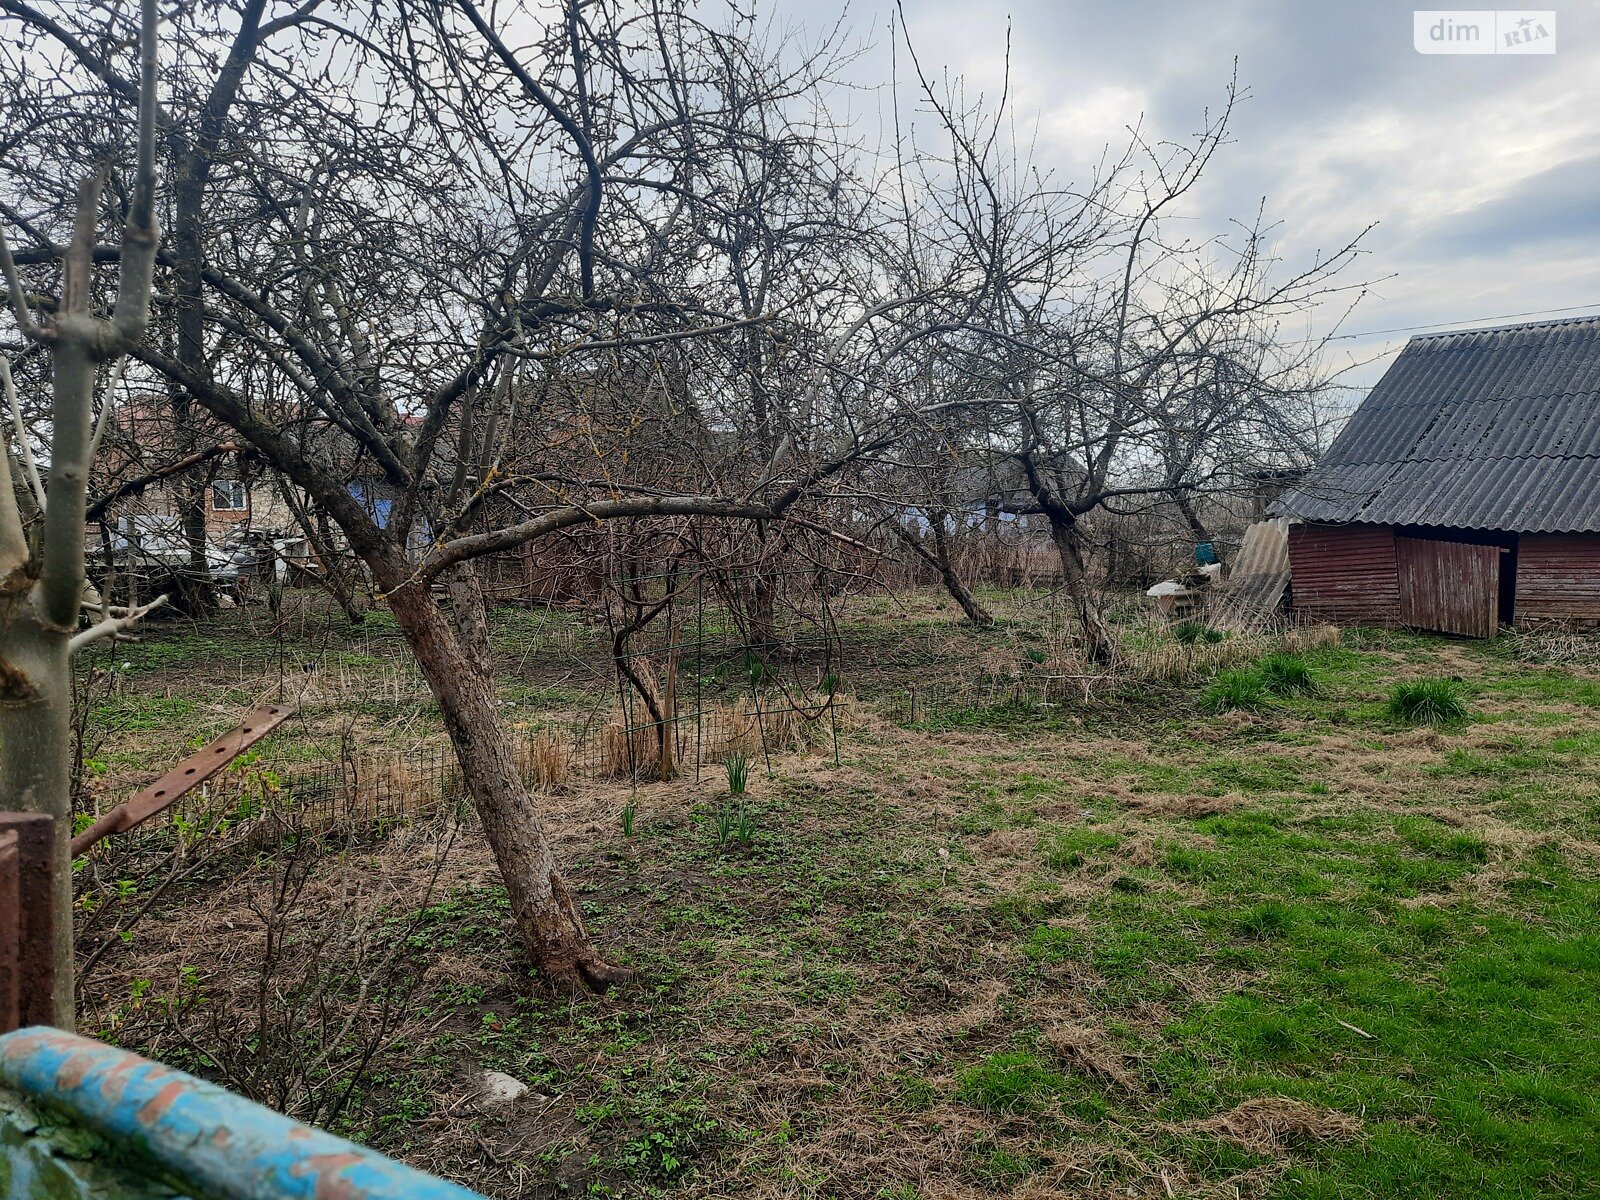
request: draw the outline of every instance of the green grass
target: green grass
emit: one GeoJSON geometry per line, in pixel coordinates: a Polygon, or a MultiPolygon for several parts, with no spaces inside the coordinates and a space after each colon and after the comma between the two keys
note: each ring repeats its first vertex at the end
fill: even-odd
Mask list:
{"type": "Polygon", "coordinates": [[[1255,711],[1266,706],[1272,696],[1260,672],[1247,669],[1235,669],[1221,672],[1202,692],[1198,703],[1202,712],[1218,714],[1234,711],[1255,711]]]}
{"type": "Polygon", "coordinates": [[[1450,679],[1425,679],[1397,683],[1391,691],[1388,702],[1388,712],[1395,719],[1415,724],[1448,725],[1462,722],[1467,718],[1469,711],[1463,687],[1458,681],[1450,679]]]}
{"type": "MultiPolygon", "coordinates": [[[[479,841],[463,837],[414,929],[401,903],[379,934],[407,941],[421,978],[401,1045],[380,1055],[353,1134],[425,1166],[480,1146],[464,1181],[493,1194],[683,1197],[765,1189],[807,1197],[1082,1192],[1087,1195],[1199,1194],[1382,1200],[1600,1197],[1600,869],[1600,721],[1593,675],[1525,664],[1489,648],[1383,630],[1294,656],[1305,672],[1256,664],[1263,698],[1252,721],[1197,714],[1198,687],[1145,688],[1097,705],[1010,706],[908,730],[869,728],[844,739],[842,761],[779,755],[757,789],[754,837],[734,836],[739,804],[719,763],[693,781],[630,788],[623,822],[614,786],[563,797],[561,819],[584,833],[563,843],[563,868],[601,949],[640,974],[600,1002],[569,1004],[544,996],[516,954],[509,899],[479,841]],[[1350,1136],[1241,1145],[1216,1132],[1215,1119],[1244,1103],[1287,1099],[1362,1122],[1350,1136]],[[1404,729],[1386,707],[1392,688],[1417,672],[1462,674],[1476,717],[1431,731],[1404,729]],[[461,1104],[463,1063],[507,1071],[533,1086],[539,1105],[501,1119],[461,1104]]],[[[216,904],[172,905],[171,928],[151,945],[247,944],[259,926],[218,891],[216,904]]],[[[504,653],[526,653],[583,631],[519,618],[497,635],[504,653]]],[[[120,701],[99,718],[166,721],[165,699],[120,701]]],[[[220,987],[203,1016],[227,1032],[250,1019],[220,987]]],[[[989,635],[1011,648],[1044,640],[1016,624],[989,635]]],[[[351,868],[336,851],[320,894],[335,895],[351,868]]],[[[382,658],[381,639],[347,638],[342,653],[382,658]]],[[[504,692],[537,702],[537,688],[502,677],[504,692]]],[[[134,969],[140,939],[101,978],[134,969]]],[[[415,874],[413,832],[393,850],[415,874]]],[[[355,868],[388,887],[380,862],[355,868]]]]}
{"type": "Polygon", "coordinates": [[[1279,653],[1267,656],[1258,663],[1256,668],[1267,691],[1275,696],[1283,697],[1316,693],[1317,685],[1310,667],[1300,656],[1279,653]]]}
{"type": "Polygon", "coordinates": [[[1034,1110],[1065,1091],[1068,1085],[1065,1077],[1045,1064],[1031,1051],[1019,1050],[994,1054],[963,1072],[959,1080],[957,1096],[965,1102],[992,1113],[1016,1113],[1034,1110]]]}
{"type": "Polygon", "coordinates": [[[125,732],[144,732],[160,730],[180,730],[192,726],[200,708],[196,701],[185,697],[142,695],[130,692],[110,697],[97,704],[93,711],[93,719],[100,727],[125,732]]]}

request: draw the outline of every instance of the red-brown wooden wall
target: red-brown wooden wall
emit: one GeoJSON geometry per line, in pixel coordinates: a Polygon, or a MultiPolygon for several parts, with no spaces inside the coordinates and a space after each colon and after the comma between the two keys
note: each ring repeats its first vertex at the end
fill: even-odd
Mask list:
{"type": "Polygon", "coordinates": [[[1518,622],[1570,619],[1600,620],[1600,536],[1576,534],[1525,534],[1518,540],[1515,617],[1518,622]]]}
{"type": "Polygon", "coordinates": [[[1394,534],[1390,527],[1364,526],[1325,526],[1298,524],[1289,526],[1289,544],[1294,608],[1317,619],[1343,624],[1396,625],[1400,621],[1399,592],[1394,534]]]}

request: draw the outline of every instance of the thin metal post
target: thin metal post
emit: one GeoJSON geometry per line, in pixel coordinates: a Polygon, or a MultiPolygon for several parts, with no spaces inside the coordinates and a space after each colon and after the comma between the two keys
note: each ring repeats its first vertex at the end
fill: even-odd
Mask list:
{"type": "Polygon", "coordinates": [[[705,578],[703,574],[697,578],[697,619],[695,673],[695,778],[697,785],[701,778],[703,719],[702,675],[705,650],[704,627],[704,588],[705,578]]]}

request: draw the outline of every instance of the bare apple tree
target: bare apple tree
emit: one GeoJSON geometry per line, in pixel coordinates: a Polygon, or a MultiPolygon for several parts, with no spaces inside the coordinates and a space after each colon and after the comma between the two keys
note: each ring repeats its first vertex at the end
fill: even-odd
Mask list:
{"type": "MultiPolygon", "coordinates": [[[[29,293],[0,229],[0,263],[17,332],[46,354],[52,393],[46,477],[41,481],[20,418],[0,462],[0,785],[11,804],[55,817],[54,1020],[59,1027],[73,1027],[71,833],[71,655],[87,644],[124,632],[164,599],[130,610],[101,604],[83,628],[86,595],[85,554],[86,491],[98,433],[95,404],[98,376],[116,365],[145,332],[160,229],[155,204],[156,74],[157,18],[155,0],[142,0],[138,35],[137,126],[133,170],[117,191],[125,204],[119,278],[114,298],[103,309],[96,286],[95,260],[107,181],[105,169],[90,170],[77,185],[73,235],[64,253],[59,297],[29,293]],[[13,458],[23,462],[36,519],[26,529],[13,470],[13,458]]],[[[0,376],[12,414],[21,412],[10,363],[0,358],[0,376]]]]}

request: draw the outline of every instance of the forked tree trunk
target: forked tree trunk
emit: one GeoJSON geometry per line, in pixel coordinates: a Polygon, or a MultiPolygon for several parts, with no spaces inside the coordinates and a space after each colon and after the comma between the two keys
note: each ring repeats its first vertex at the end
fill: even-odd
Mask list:
{"type": "Polygon", "coordinates": [[[1051,535],[1062,564],[1064,586],[1083,630],[1089,661],[1106,666],[1115,659],[1117,644],[1101,610],[1099,600],[1090,581],[1076,522],[1068,523],[1051,520],[1051,535]]]}
{"type": "Polygon", "coordinates": [[[602,960],[593,948],[576,901],[557,866],[537,809],[520,775],[512,746],[499,721],[491,674],[469,661],[450,624],[424,584],[408,582],[388,592],[389,606],[438,703],[470,795],[508,891],[514,922],[528,957],[554,990],[565,995],[602,990],[628,979],[632,973],[602,960]]]}

